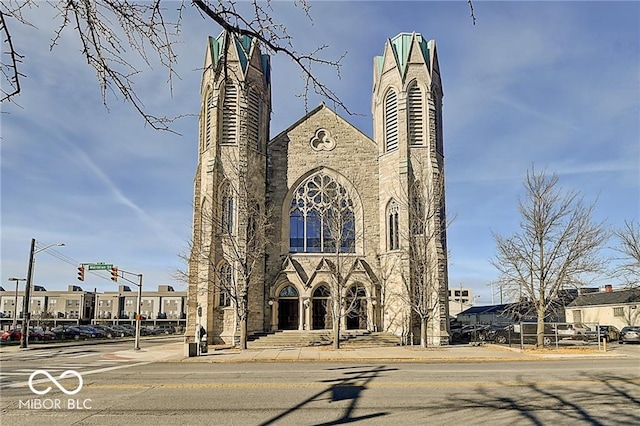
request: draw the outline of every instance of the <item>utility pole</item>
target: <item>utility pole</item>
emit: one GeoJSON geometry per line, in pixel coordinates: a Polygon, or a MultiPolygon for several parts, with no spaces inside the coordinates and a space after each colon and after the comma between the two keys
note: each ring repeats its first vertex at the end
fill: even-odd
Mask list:
{"type": "Polygon", "coordinates": [[[27,276],[25,286],[25,292],[23,300],[23,316],[21,330],[20,348],[24,349],[28,348],[28,328],[30,316],[30,295],[34,256],[36,240],[32,237],[31,241],[29,259],[27,276]]]}
{"type": "Polygon", "coordinates": [[[19,282],[22,281],[26,281],[26,279],[15,278],[13,277],[8,279],[10,281],[15,281],[15,291],[14,304],[13,321],[12,330],[15,330],[17,328],[18,308],[18,290],[19,282]]]}

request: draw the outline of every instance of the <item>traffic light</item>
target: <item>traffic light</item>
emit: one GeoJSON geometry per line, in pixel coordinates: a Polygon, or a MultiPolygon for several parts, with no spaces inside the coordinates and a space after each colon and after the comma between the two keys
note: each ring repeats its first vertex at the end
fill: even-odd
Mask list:
{"type": "Polygon", "coordinates": [[[111,280],[115,282],[117,282],[118,276],[118,267],[114,266],[111,270],[111,280]]]}
{"type": "Polygon", "coordinates": [[[78,274],[77,279],[80,281],[84,281],[85,279],[85,272],[83,264],[78,267],[78,274]]]}

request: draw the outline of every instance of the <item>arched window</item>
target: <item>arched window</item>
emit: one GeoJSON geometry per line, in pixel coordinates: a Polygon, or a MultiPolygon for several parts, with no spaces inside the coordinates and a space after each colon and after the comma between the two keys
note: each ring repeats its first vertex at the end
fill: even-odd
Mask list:
{"type": "Polygon", "coordinates": [[[294,286],[290,285],[286,285],[279,293],[279,298],[290,297],[298,297],[298,293],[294,286]]]}
{"type": "Polygon", "coordinates": [[[232,81],[228,80],[225,85],[225,92],[222,113],[222,127],[221,144],[236,144],[237,134],[237,117],[238,95],[236,86],[234,85],[232,81]]]}
{"type": "Polygon", "coordinates": [[[314,290],[313,295],[314,298],[321,298],[330,297],[330,292],[326,285],[321,285],[314,290]]]}
{"type": "Polygon", "coordinates": [[[409,140],[411,145],[424,145],[424,116],[422,92],[418,86],[414,84],[408,92],[408,116],[409,140]]]}
{"type": "Polygon", "coordinates": [[[398,125],[397,102],[397,95],[394,90],[390,90],[385,97],[384,108],[384,120],[385,126],[384,130],[385,142],[385,152],[389,152],[398,148],[398,125]]]}
{"type": "Polygon", "coordinates": [[[339,252],[355,252],[355,218],[352,200],[344,187],[329,176],[321,172],[310,177],[296,189],[290,208],[290,252],[324,253],[339,252]]]}
{"type": "Polygon", "coordinates": [[[412,233],[415,235],[420,235],[424,234],[427,219],[426,215],[424,199],[422,193],[422,187],[418,182],[414,186],[414,190],[415,192],[412,196],[411,209],[411,213],[412,233]]]}
{"type": "Polygon", "coordinates": [[[399,249],[399,209],[397,204],[393,199],[389,204],[387,213],[388,223],[387,228],[388,234],[387,238],[389,251],[399,249]]]}
{"type": "Polygon", "coordinates": [[[234,288],[233,283],[233,271],[231,267],[228,263],[224,263],[220,268],[219,275],[220,275],[219,298],[219,306],[224,307],[231,306],[231,290],[234,288]]]}
{"type": "Polygon", "coordinates": [[[221,232],[225,234],[233,234],[234,226],[234,197],[231,189],[231,185],[227,184],[223,186],[221,201],[221,232]]]}

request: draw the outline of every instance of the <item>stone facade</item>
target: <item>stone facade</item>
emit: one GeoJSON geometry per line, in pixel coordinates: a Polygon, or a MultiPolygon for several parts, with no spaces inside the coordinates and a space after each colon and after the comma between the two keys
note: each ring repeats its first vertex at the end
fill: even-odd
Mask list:
{"type": "Polygon", "coordinates": [[[444,194],[444,167],[441,118],[442,92],[435,44],[416,33],[399,35],[387,41],[383,56],[374,58],[374,88],[372,102],[374,132],[372,140],[322,103],[268,142],[271,97],[269,60],[251,38],[222,35],[208,40],[201,92],[199,159],[194,185],[194,236],[189,271],[187,342],[193,341],[197,324],[203,324],[211,343],[237,342],[241,320],[236,312],[248,312],[246,324],[248,333],[284,329],[328,329],[339,323],[342,329],[363,329],[392,332],[403,337],[407,343],[420,337],[421,315],[425,320],[428,345],[448,343],[448,297],[444,194]]]}

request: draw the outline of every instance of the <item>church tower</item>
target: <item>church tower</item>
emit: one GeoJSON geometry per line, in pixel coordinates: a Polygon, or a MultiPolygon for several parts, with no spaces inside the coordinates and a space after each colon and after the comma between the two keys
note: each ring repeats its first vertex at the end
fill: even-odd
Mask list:
{"type": "Polygon", "coordinates": [[[425,337],[429,345],[448,344],[448,302],[446,224],[444,196],[444,165],[442,123],[442,86],[435,41],[427,41],[418,33],[402,33],[386,42],[383,55],[374,58],[372,111],[373,115],[373,139],[377,142],[379,151],[379,205],[381,237],[379,243],[381,270],[386,270],[383,282],[385,298],[385,323],[389,330],[417,341],[425,337]]]}
{"type": "Polygon", "coordinates": [[[245,320],[247,332],[262,331],[264,312],[264,250],[254,250],[263,227],[260,223],[266,215],[265,198],[266,169],[267,165],[266,150],[269,134],[269,121],[271,109],[270,58],[261,52],[257,41],[247,36],[237,36],[223,32],[219,37],[208,37],[201,88],[201,106],[199,118],[198,164],[194,181],[194,202],[193,235],[188,274],[187,341],[194,342],[201,326],[205,329],[209,343],[237,343],[245,320]],[[248,318],[239,320],[235,313],[235,305],[240,311],[248,313],[248,318]]]}

